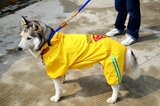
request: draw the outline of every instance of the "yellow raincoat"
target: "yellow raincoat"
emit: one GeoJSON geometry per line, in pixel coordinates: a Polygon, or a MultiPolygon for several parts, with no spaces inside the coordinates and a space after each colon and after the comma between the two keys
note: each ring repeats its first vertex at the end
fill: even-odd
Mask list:
{"type": "MultiPolygon", "coordinates": [[[[54,79],[55,78],[61,77],[65,75],[67,73],[68,69],[81,69],[88,68],[92,66],[97,62],[101,63],[104,69],[104,74],[108,84],[113,85],[118,84],[121,82],[122,78],[122,73],[124,68],[124,64],[126,49],[126,47],[119,43],[119,42],[102,35],[84,34],[65,34],[61,32],[57,32],[53,37],[50,42],[51,42],[52,46],[50,46],[48,51],[44,54],[43,55],[43,60],[46,66],[46,71],[49,77],[54,79]]],[[[47,43],[41,48],[44,49],[48,47],[47,43]]]]}

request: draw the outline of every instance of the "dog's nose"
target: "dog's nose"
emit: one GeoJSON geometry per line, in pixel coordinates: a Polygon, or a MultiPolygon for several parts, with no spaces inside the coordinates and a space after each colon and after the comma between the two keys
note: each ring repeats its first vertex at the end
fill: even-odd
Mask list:
{"type": "Polygon", "coordinates": [[[16,48],[21,51],[22,51],[22,48],[20,47],[16,48]]]}

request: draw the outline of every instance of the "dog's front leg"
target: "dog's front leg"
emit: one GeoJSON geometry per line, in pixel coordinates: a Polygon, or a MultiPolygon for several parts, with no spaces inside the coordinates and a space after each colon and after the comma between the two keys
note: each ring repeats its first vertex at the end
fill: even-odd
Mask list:
{"type": "Polygon", "coordinates": [[[54,96],[53,96],[49,99],[54,102],[58,102],[58,101],[60,98],[62,91],[62,76],[61,78],[53,79],[55,87],[55,91],[56,91],[54,96]]]}
{"type": "Polygon", "coordinates": [[[108,103],[113,103],[111,104],[115,103],[118,97],[118,94],[120,85],[116,84],[118,85],[111,85],[111,87],[113,91],[112,96],[109,98],[107,100],[108,103]]]}
{"type": "Polygon", "coordinates": [[[66,75],[65,74],[62,78],[62,83],[65,83],[65,79],[66,75]]]}

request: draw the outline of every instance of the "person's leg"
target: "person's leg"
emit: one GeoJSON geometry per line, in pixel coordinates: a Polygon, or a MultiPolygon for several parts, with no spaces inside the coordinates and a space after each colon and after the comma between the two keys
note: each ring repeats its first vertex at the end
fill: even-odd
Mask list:
{"type": "Polygon", "coordinates": [[[126,19],[127,15],[126,4],[126,0],[115,0],[115,8],[118,13],[115,23],[115,28],[119,29],[120,30],[124,30],[125,28],[125,24],[124,26],[126,19]]]}
{"type": "Polygon", "coordinates": [[[140,1],[138,0],[126,0],[127,10],[130,16],[129,19],[127,29],[127,33],[132,36],[130,36],[130,37],[135,40],[137,40],[139,37],[139,31],[141,20],[140,5],[140,1]]]}
{"type": "Polygon", "coordinates": [[[124,30],[126,26],[125,25],[124,26],[127,15],[126,6],[126,0],[115,0],[115,8],[118,13],[117,16],[114,26],[116,27],[110,31],[105,34],[108,36],[113,36],[123,33],[124,30]]]}

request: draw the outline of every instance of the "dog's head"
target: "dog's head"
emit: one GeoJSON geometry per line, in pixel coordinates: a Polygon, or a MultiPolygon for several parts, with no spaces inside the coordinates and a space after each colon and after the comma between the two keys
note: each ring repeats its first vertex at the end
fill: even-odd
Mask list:
{"type": "Polygon", "coordinates": [[[23,17],[21,19],[21,40],[18,46],[18,50],[26,50],[30,49],[36,51],[40,50],[42,46],[45,41],[45,39],[44,35],[46,31],[46,25],[41,22],[37,21],[30,21],[23,17]]]}

